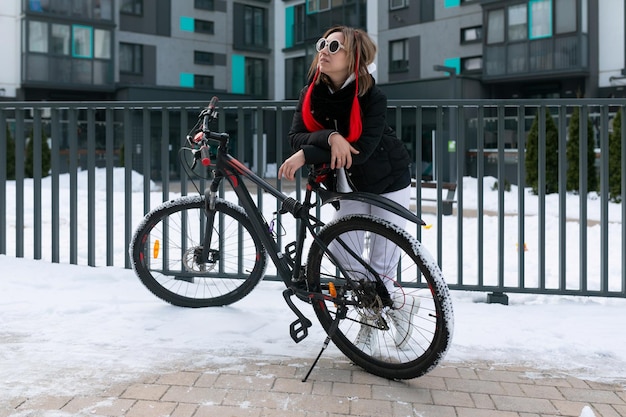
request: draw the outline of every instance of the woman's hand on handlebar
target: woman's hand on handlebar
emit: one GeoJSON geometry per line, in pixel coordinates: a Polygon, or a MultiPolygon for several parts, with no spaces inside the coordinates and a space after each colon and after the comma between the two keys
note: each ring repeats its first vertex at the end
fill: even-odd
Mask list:
{"type": "Polygon", "coordinates": [[[294,180],[296,173],[301,167],[305,165],[305,158],[304,153],[301,149],[286,160],[283,163],[280,167],[278,173],[278,178],[280,179],[284,177],[290,180],[294,180]]]}

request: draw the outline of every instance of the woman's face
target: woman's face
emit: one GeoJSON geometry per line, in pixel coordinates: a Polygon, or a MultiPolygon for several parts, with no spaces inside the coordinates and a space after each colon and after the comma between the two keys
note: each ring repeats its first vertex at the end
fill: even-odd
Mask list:
{"type": "Polygon", "coordinates": [[[330,53],[328,45],[332,40],[338,40],[342,46],[344,43],[344,35],[340,32],[334,32],[326,37],[327,42],[326,46],[318,52],[318,64],[320,71],[328,76],[334,81],[343,80],[345,81],[349,76],[348,69],[348,62],[347,53],[344,48],[339,48],[337,52],[333,54],[330,53]]]}

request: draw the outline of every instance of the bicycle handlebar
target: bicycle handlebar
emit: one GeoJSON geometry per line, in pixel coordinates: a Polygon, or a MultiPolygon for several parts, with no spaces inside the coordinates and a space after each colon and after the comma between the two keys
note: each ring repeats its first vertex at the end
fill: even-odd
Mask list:
{"type": "Polygon", "coordinates": [[[191,166],[192,171],[195,167],[199,160],[203,166],[208,167],[211,165],[209,141],[218,141],[223,150],[226,146],[229,139],[229,134],[224,132],[213,132],[210,128],[210,123],[218,118],[217,104],[219,100],[217,96],[213,96],[210,101],[207,107],[202,110],[198,116],[199,120],[196,126],[201,128],[192,136],[191,134],[187,135],[187,142],[192,145],[192,151],[194,156],[194,160],[191,166]],[[198,147],[193,149],[196,145],[198,147]]]}
{"type": "Polygon", "coordinates": [[[217,114],[216,107],[219,99],[215,96],[213,96],[208,106],[200,113],[200,117],[204,117],[203,118],[202,128],[203,132],[210,132],[209,125],[211,121],[217,119],[217,114]]]}
{"type": "Polygon", "coordinates": [[[204,141],[209,140],[213,140],[218,141],[223,144],[229,139],[228,133],[220,133],[211,131],[210,127],[210,123],[218,118],[217,104],[219,100],[217,96],[213,96],[207,107],[202,110],[199,115],[199,119],[202,119],[201,126],[201,130],[192,138],[188,136],[189,140],[201,145],[205,144],[204,141]]]}
{"type": "Polygon", "coordinates": [[[229,139],[229,135],[224,132],[220,133],[211,131],[209,125],[213,120],[217,120],[218,114],[217,108],[218,98],[215,96],[213,96],[209,104],[205,110],[200,114],[203,118],[202,129],[206,139],[211,140],[215,140],[220,141],[221,145],[225,145],[229,139]]]}

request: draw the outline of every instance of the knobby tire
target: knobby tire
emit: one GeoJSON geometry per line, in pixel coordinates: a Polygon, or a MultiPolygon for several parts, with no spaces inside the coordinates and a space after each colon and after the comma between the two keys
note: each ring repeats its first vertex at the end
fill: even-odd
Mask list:
{"type": "Polygon", "coordinates": [[[202,259],[203,241],[207,219],[205,211],[205,199],[199,195],[182,197],[162,204],[150,212],[138,227],[130,245],[130,257],[134,270],[142,282],[154,295],[176,306],[195,308],[226,305],[236,302],[250,293],[263,277],[267,261],[266,250],[253,233],[250,220],[241,208],[225,200],[217,199],[208,259],[202,259]]]}
{"type": "MultiPolygon", "coordinates": [[[[421,376],[433,369],[443,358],[450,345],[453,329],[453,312],[449,291],[437,263],[416,238],[388,222],[368,215],[352,215],[328,223],[319,233],[319,238],[329,250],[325,251],[321,245],[313,243],[308,255],[307,268],[307,278],[310,289],[325,294],[326,300],[313,300],[314,310],[323,328],[329,332],[342,303],[348,302],[345,317],[341,317],[338,327],[332,338],[333,342],[348,358],[368,372],[389,379],[409,379],[421,376]],[[348,281],[371,281],[371,273],[345,252],[341,254],[337,249],[339,237],[386,281],[393,284],[393,288],[387,291],[395,303],[390,307],[373,287],[368,290],[352,289],[348,281]],[[406,337],[400,348],[395,340],[395,333],[409,322],[391,318],[398,309],[407,309],[411,300],[419,300],[419,305],[416,314],[412,315],[410,337],[406,337]],[[362,326],[369,327],[375,334],[374,342],[369,346],[356,345],[357,336],[362,326]],[[384,255],[375,260],[367,258],[375,246],[385,249],[384,255]],[[343,265],[347,277],[342,274],[330,256],[329,251],[340,258],[335,261],[343,265]],[[402,283],[394,282],[398,267],[401,272],[402,283]],[[386,265],[384,259],[391,259],[386,265]]],[[[399,338],[409,333],[400,333],[399,338]]]]}

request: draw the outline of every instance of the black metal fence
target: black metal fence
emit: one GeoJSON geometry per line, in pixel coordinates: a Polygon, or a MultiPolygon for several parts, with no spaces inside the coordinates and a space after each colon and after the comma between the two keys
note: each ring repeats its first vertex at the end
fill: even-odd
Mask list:
{"type": "MultiPolygon", "coordinates": [[[[626,297],[626,207],[609,199],[609,155],[618,152],[622,171],[626,166],[626,129],[621,130],[621,150],[608,146],[615,112],[626,110],[626,101],[607,99],[565,100],[484,101],[478,100],[389,100],[388,120],[411,151],[415,181],[413,210],[433,227],[411,230],[437,258],[451,288],[499,293],[511,292],[626,297]],[[587,156],[588,125],[592,126],[599,190],[588,190],[588,171],[581,170],[577,193],[566,190],[568,129],[574,108],[580,111],[578,155],[582,167],[587,156]],[[526,138],[535,119],[538,123],[538,194],[530,194],[526,182],[526,138]],[[559,180],[558,193],[545,193],[551,150],[546,145],[547,123],[546,109],[558,127],[557,171],[559,180]],[[453,194],[444,193],[447,184],[456,184],[453,194]],[[453,216],[443,209],[452,200],[453,216]],[[420,186],[425,179],[435,190],[420,186]],[[488,196],[496,196],[492,206],[488,196]]],[[[150,208],[177,195],[194,191],[180,167],[178,153],[182,138],[195,123],[203,102],[89,102],[79,103],[25,102],[21,103],[0,103],[0,155],[7,156],[0,168],[0,197],[5,203],[0,206],[0,254],[74,264],[129,267],[127,248],[136,224],[150,208]]],[[[266,178],[275,178],[277,166],[290,152],[286,140],[295,102],[231,101],[221,103],[217,129],[231,133],[232,153],[266,178]]],[[[300,195],[301,185],[273,179],[278,187],[300,195]]],[[[621,175],[621,196],[626,194],[626,179],[621,175]]],[[[276,207],[263,208],[271,216],[276,207]]]]}

